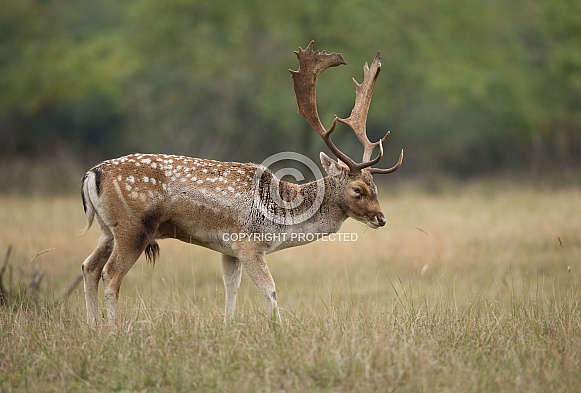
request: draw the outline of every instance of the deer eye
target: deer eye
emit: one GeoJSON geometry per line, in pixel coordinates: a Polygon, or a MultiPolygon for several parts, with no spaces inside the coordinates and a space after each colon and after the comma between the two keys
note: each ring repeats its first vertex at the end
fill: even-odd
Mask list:
{"type": "Polygon", "coordinates": [[[358,199],[361,199],[362,197],[362,192],[361,188],[357,187],[352,187],[352,190],[355,195],[358,199]]]}

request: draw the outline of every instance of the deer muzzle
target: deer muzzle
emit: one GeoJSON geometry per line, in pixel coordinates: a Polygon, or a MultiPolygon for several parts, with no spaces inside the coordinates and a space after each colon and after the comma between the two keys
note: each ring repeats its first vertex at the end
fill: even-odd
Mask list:
{"type": "Polygon", "coordinates": [[[386,220],[384,214],[381,212],[380,212],[367,216],[367,225],[372,228],[375,229],[382,227],[386,224],[386,220]]]}
{"type": "Polygon", "coordinates": [[[381,212],[380,212],[376,215],[376,219],[379,226],[382,227],[386,224],[386,219],[383,213],[381,212]]]}

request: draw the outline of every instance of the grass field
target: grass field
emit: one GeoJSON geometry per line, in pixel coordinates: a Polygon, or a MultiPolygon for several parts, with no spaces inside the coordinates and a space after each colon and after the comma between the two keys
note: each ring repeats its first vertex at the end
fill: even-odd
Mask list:
{"type": "Polygon", "coordinates": [[[115,334],[106,328],[90,331],[86,326],[82,285],[64,302],[64,292],[80,273],[80,265],[96,244],[98,233],[96,226],[83,236],[78,235],[86,223],[79,198],[32,199],[0,196],[0,256],[12,244],[11,272],[4,274],[4,286],[17,293],[22,270],[28,275],[37,264],[45,275],[38,295],[13,296],[0,309],[0,391],[177,391],[221,391],[478,392],[581,392],[581,189],[535,189],[493,184],[479,184],[431,193],[412,187],[392,193],[383,189],[382,205],[389,224],[376,232],[348,220],[341,231],[358,234],[355,242],[320,242],[270,255],[267,259],[276,282],[283,326],[269,326],[262,298],[245,275],[239,295],[235,325],[226,329],[223,324],[224,295],[218,254],[171,240],[160,241],[161,258],[153,268],[141,258],[121,286],[121,320],[115,334]]]}

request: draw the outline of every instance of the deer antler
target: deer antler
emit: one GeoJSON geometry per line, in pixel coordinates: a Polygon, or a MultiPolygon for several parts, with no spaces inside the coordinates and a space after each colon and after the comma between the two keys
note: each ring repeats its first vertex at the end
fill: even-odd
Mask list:
{"type": "MultiPolygon", "coordinates": [[[[300,48],[296,53],[300,66],[298,71],[290,70],[292,74],[299,112],[318,133],[333,153],[349,167],[351,173],[356,173],[379,162],[383,155],[383,143],[389,136],[389,130],[384,137],[373,143],[369,141],[366,132],[366,121],[375,83],[381,68],[380,53],[377,53],[370,68],[366,62],[364,69],[364,81],[360,84],[353,78],[356,90],[356,100],[350,116],[345,119],[335,116],[332,126],[327,131],[320,121],[316,105],[316,83],[320,74],[330,67],[338,66],[346,63],[341,54],[312,51],[314,41],[311,41],[305,50],[300,48]],[[351,128],[364,148],[363,163],[357,163],[337,148],[329,137],[334,130],[338,120],[351,128]],[[375,159],[371,159],[372,151],[379,145],[379,152],[375,159]]],[[[387,169],[370,168],[370,173],[390,173],[396,170],[401,166],[403,159],[403,148],[398,162],[394,167],[387,169]]]]}
{"type": "Polygon", "coordinates": [[[317,132],[333,153],[351,169],[355,167],[356,163],[336,147],[330,138],[330,135],[333,131],[335,127],[335,121],[329,130],[325,129],[320,120],[317,109],[316,100],[316,83],[320,75],[328,68],[347,64],[341,54],[334,53],[328,54],[324,51],[313,51],[314,40],[308,44],[306,49],[299,48],[299,50],[294,52],[297,56],[299,63],[299,71],[290,70],[294,83],[294,88],[298,107],[298,111],[317,132]]]}

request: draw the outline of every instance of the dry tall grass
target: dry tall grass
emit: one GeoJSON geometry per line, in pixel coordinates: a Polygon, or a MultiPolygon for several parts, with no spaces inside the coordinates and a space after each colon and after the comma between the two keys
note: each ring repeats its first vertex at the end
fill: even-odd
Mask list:
{"type": "Polygon", "coordinates": [[[79,273],[81,263],[97,242],[98,228],[81,237],[77,235],[86,222],[78,198],[32,199],[9,197],[0,198],[0,255],[11,243],[14,247],[11,263],[32,271],[30,260],[40,251],[54,248],[34,260],[47,275],[39,298],[28,302],[13,301],[0,309],[0,391],[399,391],[440,391],[575,392],[581,390],[581,282],[579,274],[581,251],[581,189],[541,190],[479,185],[434,195],[410,188],[392,195],[384,189],[382,203],[389,225],[375,232],[349,220],[342,230],[358,234],[356,242],[321,242],[273,254],[267,258],[275,279],[284,324],[275,328],[268,325],[260,294],[244,276],[234,328],[224,328],[222,319],[224,296],[218,254],[171,240],[161,241],[161,260],[153,267],[140,260],[123,283],[120,304],[123,317],[116,335],[105,329],[92,332],[85,327],[84,300],[80,286],[65,303],[60,299],[79,273]]]}

